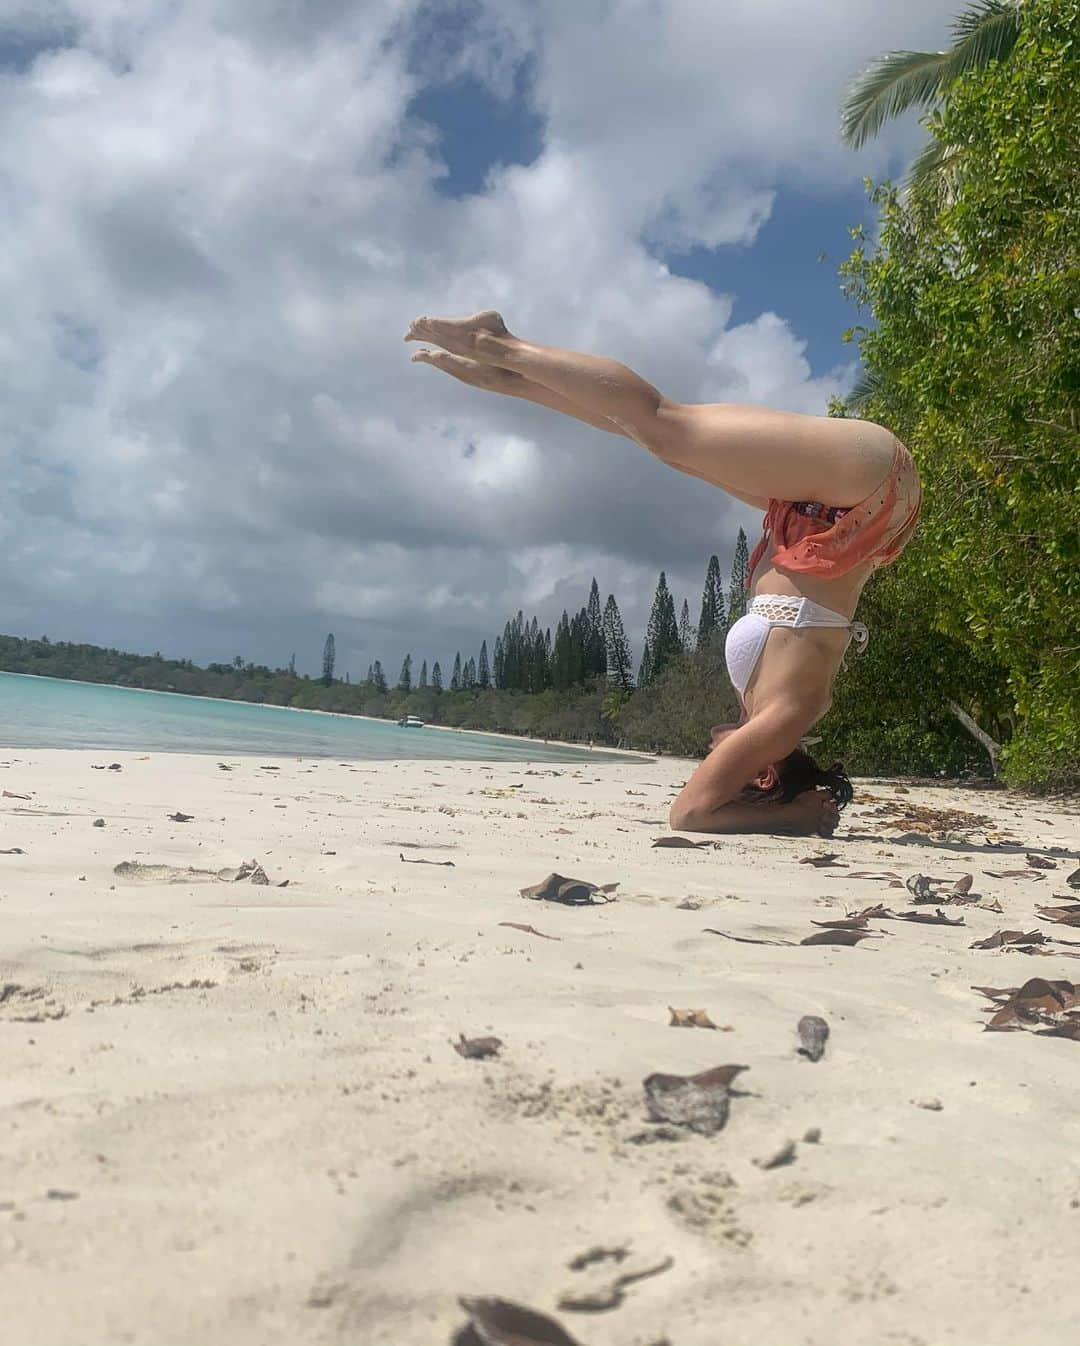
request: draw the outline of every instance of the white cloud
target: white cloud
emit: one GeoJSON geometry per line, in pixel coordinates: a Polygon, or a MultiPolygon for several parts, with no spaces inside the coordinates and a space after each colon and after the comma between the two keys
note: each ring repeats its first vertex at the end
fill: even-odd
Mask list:
{"type": "Polygon", "coordinates": [[[799,335],[776,313],[731,327],[731,298],[669,273],[656,248],[752,240],[785,184],[836,185],[884,168],[913,137],[904,129],[858,159],[835,142],[838,95],[849,75],[884,46],[932,44],[945,36],[938,3],[869,8],[844,0],[812,7],[776,0],[717,5],[694,0],[560,0],[538,7],[508,0],[459,7],[457,25],[437,22],[450,7],[389,0],[188,0],[53,0],[49,5],[0,5],[0,63],[6,43],[20,58],[0,78],[0,206],[3,210],[0,454],[6,477],[0,524],[10,576],[3,628],[210,656],[243,639],[247,656],[283,663],[311,630],[333,628],[359,670],[377,656],[391,667],[407,648],[432,661],[495,634],[516,607],[536,604],[545,620],[580,602],[594,572],[640,626],[660,566],[696,600],[709,551],[729,552],[735,527],[753,517],[717,492],[662,468],[636,447],[529,406],[469,390],[409,361],[400,336],[413,314],[501,306],[515,327],[538,340],[611,353],[684,400],[742,399],[819,412],[849,374],[812,378],[799,335]],[[546,122],[538,161],[493,171],[485,193],[455,201],[439,194],[438,137],[407,111],[422,81],[466,72],[509,98],[519,63],[532,58],[535,106],[546,122]]]}

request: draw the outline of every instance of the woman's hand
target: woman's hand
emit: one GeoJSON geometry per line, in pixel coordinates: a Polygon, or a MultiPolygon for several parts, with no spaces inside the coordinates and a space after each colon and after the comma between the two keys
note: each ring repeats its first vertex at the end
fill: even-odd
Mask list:
{"type": "Polygon", "coordinates": [[[792,818],[805,827],[805,834],[815,834],[827,837],[832,835],[839,821],[840,811],[831,793],[823,787],[818,787],[802,793],[785,806],[792,818]]]}

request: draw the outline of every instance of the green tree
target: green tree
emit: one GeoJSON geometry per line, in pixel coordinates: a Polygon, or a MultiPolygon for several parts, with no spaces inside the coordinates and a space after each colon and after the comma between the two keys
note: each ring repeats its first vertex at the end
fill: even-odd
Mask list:
{"type": "Polygon", "coordinates": [[[327,636],[324,646],[323,657],[323,669],[322,680],[325,686],[330,686],[333,681],[335,658],[335,643],[333,633],[327,636]]]}
{"type": "Polygon", "coordinates": [[[727,607],[727,630],[745,614],[747,605],[747,586],[749,578],[749,551],[745,531],[740,527],[738,532],[735,552],[733,560],[727,607]]]}
{"type": "Polygon", "coordinates": [[[398,690],[407,693],[412,690],[412,674],[411,669],[412,665],[411,654],[407,653],[404,658],[401,669],[398,685],[398,690]]]}
{"type": "MultiPolygon", "coordinates": [[[[1002,747],[1006,778],[1018,784],[1064,786],[1080,782],[1080,412],[1080,326],[1077,313],[1080,225],[1080,65],[1076,52],[1080,0],[1027,0],[1022,28],[1009,60],[970,71],[952,85],[947,103],[928,120],[939,143],[964,146],[966,171],[954,197],[913,189],[904,200],[887,183],[870,192],[881,213],[879,245],[869,253],[861,241],[842,270],[849,294],[873,314],[874,325],[857,329],[869,389],[861,408],[868,417],[894,427],[916,456],[924,486],[919,571],[911,580],[934,609],[937,630],[966,646],[976,663],[1004,668],[1016,730],[1002,747]]],[[[978,722],[976,699],[958,706],[978,722]]]]}
{"type": "Polygon", "coordinates": [[[602,610],[597,579],[593,577],[586,610],[586,622],[584,636],[584,674],[586,679],[605,676],[606,670],[606,662],[604,642],[602,610]]]}
{"type": "MultiPolygon", "coordinates": [[[[841,137],[855,150],[878,134],[885,123],[914,107],[946,106],[952,92],[966,74],[985,70],[991,63],[1009,60],[1021,34],[1024,17],[1023,0],[978,0],[952,22],[953,43],[947,51],[931,52],[896,50],[883,54],[861,73],[849,88],[841,109],[841,137]]],[[[936,178],[950,184],[964,158],[963,142],[949,142],[935,135],[917,158],[910,172],[911,185],[930,186],[936,178]]]]}
{"type": "Polygon", "coordinates": [[[678,625],[676,618],[673,599],[668,588],[665,573],[661,570],[648,624],[646,638],[646,649],[648,653],[648,681],[658,676],[669,661],[682,651],[678,625]]]}
{"type": "Polygon", "coordinates": [[[715,554],[709,558],[703,592],[701,610],[697,631],[697,649],[702,652],[709,647],[718,632],[722,632],[724,628],[724,603],[719,561],[715,554]]]}
{"type": "Polygon", "coordinates": [[[371,679],[377,692],[385,694],[388,690],[387,680],[379,660],[375,660],[372,666],[372,674],[371,679]]]}
{"type": "Polygon", "coordinates": [[[450,685],[450,691],[455,692],[461,690],[462,677],[460,652],[457,652],[454,661],[450,685]]]}
{"type": "Polygon", "coordinates": [[[628,691],[632,688],[631,657],[623,623],[614,595],[609,593],[603,615],[603,629],[605,649],[605,671],[608,682],[620,691],[628,691]]]}
{"type": "Polygon", "coordinates": [[[486,639],[482,642],[477,669],[477,684],[483,690],[487,690],[491,684],[491,678],[489,668],[488,653],[486,639]]]}
{"type": "Polygon", "coordinates": [[[418,690],[426,690],[428,686],[428,668],[426,659],[422,662],[418,685],[418,690]]]}
{"type": "Polygon", "coordinates": [[[679,637],[682,650],[687,653],[691,652],[695,645],[694,629],[691,623],[688,600],[684,599],[679,620],[679,637]]]}
{"type": "Polygon", "coordinates": [[[470,657],[463,666],[462,671],[462,689],[467,690],[475,688],[477,682],[476,665],[474,658],[470,657]]]}
{"type": "Polygon", "coordinates": [[[443,693],[443,680],[439,662],[435,661],[432,668],[431,681],[432,690],[436,693],[443,693]]]}

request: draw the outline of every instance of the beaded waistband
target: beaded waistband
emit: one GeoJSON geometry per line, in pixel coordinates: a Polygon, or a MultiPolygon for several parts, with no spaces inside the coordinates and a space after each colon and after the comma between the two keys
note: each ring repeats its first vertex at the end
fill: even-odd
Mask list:
{"type": "Polygon", "coordinates": [[[830,507],[818,502],[793,502],[793,506],[797,513],[811,518],[824,520],[830,524],[835,522],[849,512],[849,507],[830,507]]]}

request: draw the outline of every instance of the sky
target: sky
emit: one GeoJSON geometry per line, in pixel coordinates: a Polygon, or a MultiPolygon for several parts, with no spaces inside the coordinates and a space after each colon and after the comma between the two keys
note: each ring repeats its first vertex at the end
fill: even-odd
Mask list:
{"type": "Polygon", "coordinates": [[[82,641],[203,661],[234,658],[319,673],[325,634],[335,633],[339,673],[360,677],[377,657],[393,679],[404,655],[448,666],[490,644],[519,607],[548,625],[584,604],[592,577],[618,600],[637,657],[659,570],[696,620],[707,559],[715,551],[727,572],[739,526],[754,538],[761,516],[701,481],[675,473],[636,445],[520,401],[483,393],[410,361],[402,336],[412,317],[500,308],[512,331],[536,341],[614,356],[680,401],[741,401],[818,414],[853,381],[857,351],[840,334],[861,317],[842,296],[836,267],[852,248],[847,226],[873,222],[861,180],[900,176],[924,136],[911,116],[856,154],[839,143],[837,109],[850,79],[885,49],[943,47],[954,7],[925,0],[725,0],[108,0],[0,0],[0,471],[0,633],[82,641]]]}

